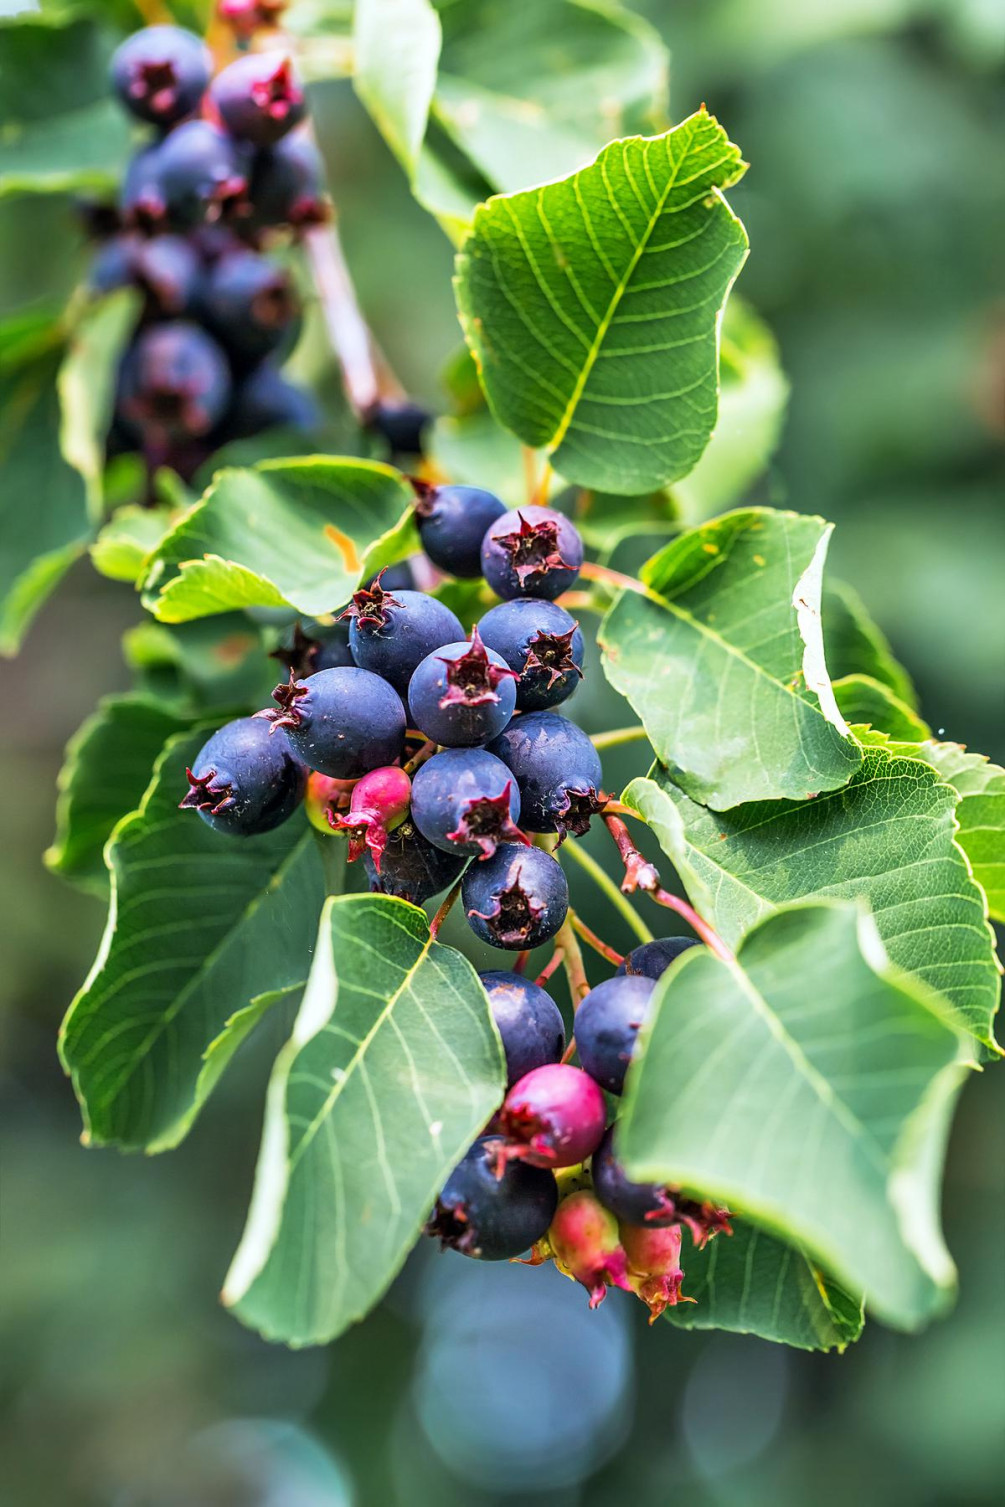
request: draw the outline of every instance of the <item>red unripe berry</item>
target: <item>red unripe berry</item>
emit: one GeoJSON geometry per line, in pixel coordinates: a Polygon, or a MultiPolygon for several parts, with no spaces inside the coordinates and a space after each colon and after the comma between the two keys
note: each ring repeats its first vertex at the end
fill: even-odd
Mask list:
{"type": "Polygon", "coordinates": [[[666,1307],[693,1300],[683,1296],[680,1290],[684,1274],[680,1266],[681,1226],[644,1227],[621,1224],[619,1228],[621,1243],[628,1261],[628,1278],[631,1288],[650,1309],[650,1324],[660,1316],[666,1307]]]}
{"type": "Polygon", "coordinates": [[[572,1166],[590,1156],[603,1136],[606,1120],[606,1107],[602,1091],[585,1072],[569,1064],[547,1064],[526,1074],[509,1090],[498,1119],[499,1128],[505,1138],[497,1148],[498,1164],[503,1167],[509,1159],[521,1159],[538,1166],[553,1168],[572,1166]]]}
{"type": "Polygon", "coordinates": [[[590,1190],[571,1193],[560,1203],[546,1238],[560,1267],[588,1290],[590,1308],[594,1309],[603,1301],[608,1285],[630,1290],[627,1259],[620,1242],[617,1221],[599,1202],[590,1190]]]}
{"type": "Polygon", "coordinates": [[[404,770],[396,766],[385,766],[366,773],[354,786],[346,815],[337,815],[329,809],[328,817],[332,830],[347,833],[349,838],[349,861],[356,861],[368,848],[373,856],[375,869],[379,875],[381,857],[387,844],[388,834],[401,824],[408,813],[411,791],[411,780],[404,770]]]}

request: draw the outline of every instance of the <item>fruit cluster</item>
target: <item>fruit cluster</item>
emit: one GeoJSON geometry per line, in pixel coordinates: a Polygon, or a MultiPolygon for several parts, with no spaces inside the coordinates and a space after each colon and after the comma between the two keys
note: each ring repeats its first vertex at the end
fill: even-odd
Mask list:
{"type": "MultiPolygon", "coordinates": [[[[173,25],[154,25],[134,33],[117,48],[111,63],[112,85],[121,103],[153,133],[134,155],[125,173],[117,212],[100,220],[101,238],[89,279],[99,293],[131,285],[144,296],[140,322],[121,365],[109,451],[141,451],[151,469],[167,463],[186,479],[222,444],[278,425],[307,431],[318,425],[313,399],[281,377],[280,365],[296,340],[300,308],[290,273],[262,252],[272,238],[299,233],[329,216],[321,159],[309,136],[293,129],[305,120],[305,94],[284,51],[244,53],[213,77],[212,56],[200,37],[173,25]]],[[[224,2],[220,9],[241,36],[271,16],[267,7],[224,2]]]]}
{"type": "MultiPolygon", "coordinates": [[[[468,635],[446,603],[416,588],[407,566],[381,572],[355,594],[323,638],[307,637],[299,627],[282,657],[290,674],[273,692],[276,707],[226,725],[199,751],[182,807],[194,807],[210,826],[237,836],[264,832],[287,818],[305,794],[314,826],[346,835],[350,862],[362,857],[371,889],[422,904],[458,881],[467,922],[481,941],[523,953],[553,938],[567,918],[569,893],[560,864],[527,834],[581,834],[605,805],[599,757],[589,737],[555,709],[574,693],[582,674],[583,640],[577,621],[554,599],[575,583],[584,556],[580,536],[563,514],[536,505],[509,512],[494,494],[476,487],[416,485],[416,522],[428,564],[463,580],[482,577],[502,600],[483,615],[468,635]]],[[[686,1223],[699,1245],[728,1224],[725,1211],[680,1198],[673,1190],[630,1182],[615,1155],[605,1095],[618,1096],[657,980],[688,942],[671,938],[639,947],[580,1003],[575,1022],[579,1067],[569,1064],[561,1012],[543,988],[514,970],[481,974],[505,1052],[509,1088],[499,1112],[442,1189],[428,1227],[443,1243],[477,1259],[512,1259],[534,1246],[534,1262],[550,1258],[587,1286],[594,1307],[610,1283],[637,1292],[655,1316],[680,1298],[680,1227],[686,1223]],[[556,1170],[569,1182],[573,1185],[561,1200],[556,1170]]]]}

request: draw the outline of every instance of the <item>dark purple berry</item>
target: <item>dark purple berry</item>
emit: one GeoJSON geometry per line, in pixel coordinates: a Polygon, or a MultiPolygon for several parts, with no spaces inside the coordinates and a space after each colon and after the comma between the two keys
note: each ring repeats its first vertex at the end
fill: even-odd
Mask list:
{"type": "Polygon", "coordinates": [[[225,439],[235,439],[251,437],[271,428],[282,428],[309,434],[320,429],[321,416],[312,396],[304,390],[287,381],[269,361],[265,361],[237,382],[230,411],[225,421],[225,439]]]}
{"type": "Polygon", "coordinates": [[[514,972],[493,970],[478,975],[487,993],[493,1018],[502,1040],[506,1061],[508,1087],[536,1068],[559,1062],[565,1048],[565,1031],[561,1013],[556,1003],[542,987],[514,972]]]}
{"type": "Polygon", "coordinates": [[[318,627],[306,634],[299,620],[284,642],[280,643],[269,655],[295,674],[296,679],[301,680],[322,669],[350,667],[355,664],[348,647],[348,631],[346,625],[339,623],[331,627],[318,627]]]}
{"type": "Polygon", "coordinates": [[[637,975],[658,980],[675,959],[687,949],[701,945],[696,938],[674,936],[645,943],[631,950],[616,970],[617,975],[637,975]]]}
{"type": "Polygon", "coordinates": [[[120,190],[119,207],[124,226],[146,233],[160,232],[166,227],[168,212],[166,193],[161,177],[161,144],[155,143],[138,150],[127,165],[120,190]]]}
{"type": "Polygon", "coordinates": [[[490,858],[472,864],[465,874],[462,887],[462,899],[469,923],[478,937],[493,946],[516,951],[533,948],[551,939],[563,924],[568,910],[568,886],[562,869],[554,858],[540,849],[512,844],[501,844],[490,858]]]}
{"type": "Polygon", "coordinates": [[[278,686],[272,694],[279,706],[256,714],[278,728],[286,728],[293,749],[311,769],[338,779],[352,779],[399,759],[404,747],[405,715],[400,697],[383,679],[359,668],[334,668],[320,671],[299,682],[292,673],[289,682],[278,686]]]}
{"type": "Polygon", "coordinates": [[[392,592],[384,586],[382,572],[373,584],[357,590],[343,616],[349,617],[349,642],[355,662],[360,666],[382,676],[402,695],[406,695],[414,670],[429,654],[461,638],[464,630],[458,618],[448,607],[434,598],[416,590],[399,590],[392,592]]]}
{"type": "Polygon", "coordinates": [[[169,126],[197,109],[212,76],[212,56],[203,41],[193,33],[173,25],[155,25],[136,32],[121,43],[113,55],[111,63],[112,84],[122,103],[137,118],[161,127],[169,126]]]}
{"type": "Polygon", "coordinates": [[[156,150],[156,158],[151,167],[153,190],[160,192],[166,218],[172,225],[185,229],[198,226],[207,219],[213,221],[230,212],[246,197],[248,178],[247,157],[228,135],[206,120],[199,119],[184,123],[171,132],[156,150]]]}
{"type": "Polygon", "coordinates": [[[521,792],[523,826],[529,831],[583,834],[589,826],[592,816],[602,809],[601,788],[602,771],[600,758],[586,733],[558,713],[545,711],[525,713],[513,720],[489,747],[513,771],[521,792]]]}
{"type": "Polygon", "coordinates": [[[293,133],[269,148],[261,150],[255,158],[249,191],[250,223],[253,228],[269,228],[287,225],[299,229],[326,222],[330,215],[330,206],[324,187],[324,167],[320,154],[309,138],[299,133],[293,133]]]}
{"type": "Polygon", "coordinates": [[[489,526],[481,547],[481,568],[489,586],[504,599],[532,596],[554,599],[574,584],[583,561],[583,545],[577,530],[563,515],[549,508],[530,505],[504,514],[489,526]]]}
{"type": "Polygon", "coordinates": [[[579,1059],[584,1070],[604,1088],[614,1094],[620,1094],[639,1031],[647,1015],[655,985],[653,979],[639,975],[617,975],[599,984],[586,995],[576,1014],[575,1031],[579,1059]]]}
{"type": "Polygon", "coordinates": [[[203,820],[215,830],[243,837],[266,832],[285,822],[303,799],[308,772],[291,748],[282,731],[272,738],[268,725],[249,716],[228,723],[208,740],[187,772],[191,788],[180,803],[182,809],[196,809],[203,820]]]}
{"type": "Polygon", "coordinates": [[[505,504],[492,492],[472,486],[449,485],[438,487],[421,487],[415,509],[421,543],[427,556],[441,569],[458,578],[477,578],[482,574],[481,546],[489,526],[506,512],[505,504]]]}
{"type": "Polygon", "coordinates": [[[522,1160],[536,1166],[558,1168],[575,1165],[590,1156],[601,1140],[606,1124],[606,1105],[601,1090],[587,1074],[572,1065],[552,1064],[534,1069],[523,1077],[508,1091],[498,1118],[501,1139],[494,1148],[497,1166],[503,1166],[514,1160],[522,1160]]]}
{"type": "Polygon", "coordinates": [[[224,68],[211,85],[210,96],[226,128],[235,137],[259,147],[273,146],[304,117],[306,108],[303,90],[295,76],[290,56],[284,52],[249,53],[224,68]]]}
{"type": "Polygon", "coordinates": [[[495,650],[520,677],[517,686],[517,706],[523,710],[542,710],[558,705],[572,695],[582,677],[584,642],[577,622],[561,607],[549,600],[526,597],[503,602],[491,609],[479,622],[479,632],[487,646],[495,650]]]}
{"type": "Polygon", "coordinates": [[[545,1235],[559,1201],[556,1180],[550,1171],[520,1162],[510,1162],[497,1177],[491,1136],[478,1139],[444,1185],[426,1228],[426,1233],[440,1239],[442,1245],[479,1260],[509,1260],[521,1254],[545,1235]]]}
{"type": "Polygon", "coordinates": [[[528,843],[516,824],[520,813],[520,801],[514,777],[503,763],[482,749],[448,748],[435,755],[417,770],[413,781],[412,816],[421,833],[438,847],[482,859],[490,858],[500,843],[528,843]]]}
{"type": "Polygon", "coordinates": [[[248,248],[224,254],[215,262],[205,281],[201,309],[205,323],[230,353],[244,362],[257,362],[277,348],[294,326],[299,314],[299,305],[288,273],[271,260],[248,248]]]}
{"type": "Polygon", "coordinates": [[[92,263],[89,278],[90,286],[101,294],[120,287],[137,286],[145,293],[148,314],[176,316],[189,313],[197,299],[202,279],[202,264],[199,255],[187,239],[167,234],[147,238],[135,233],[123,233],[108,239],[99,249],[92,263]]]}
{"type": "Polygon", "coordinates": [[[371,890],[421,905],[453,884],[459,877],[467,860],[464,854],[449,854],[429,843],[418,830],[410,818],[391,832],[381,857],[379,875],[372,854],[365,852],[363,862],[371,890]]]}
{"type": "Polygon", "coordinates": [[[424,435],[432,420],[432,415],[420,405],[407,399],[381,399],[367,413],[365,427],[372,433],[384,440],[393,458],[400,456],[420,456],[423,452],[424,435]]]}
{"type": "Polygon", "coordinates": [[[512,717],[516,702],[515,674],[499,655],[485,649],[475,628],[470,642],[457,642],[445,645],[426,657],[416,668],[408,687],[408,702],[412,721],[429,738],[446,746],[472,746],[482,744],[501,733],[512,717]]]}
{"type": "Polygon", "coordinates": [[[674,1187],[630,1181],[615,1153],[614,1143],[616,1126],[611,1126],[593,1155],[591,1166],[593,1186],[599,1201],[621,1221],[632,1226],[661,1228],[680,1223],[688,1225],[696,1245],[700,1248],[716,1233],[731,1233],[728,1210],[684,1197],[674,1187]]]}
{"type": "Polygon", "coordinates": [[[232,388],[227,363],[215,341],[196,325],[184,321],[152,326],[142,331],[122,362],[119,384],[118,416],[135,434],[159,444],[205,435],[223,415],[232,388]]]}

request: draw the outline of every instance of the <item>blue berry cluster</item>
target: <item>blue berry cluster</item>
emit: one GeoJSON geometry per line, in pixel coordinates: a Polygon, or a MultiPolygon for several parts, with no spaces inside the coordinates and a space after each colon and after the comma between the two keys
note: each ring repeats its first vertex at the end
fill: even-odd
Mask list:
{"type": "MultiPolygon", "coordinates": [[[[329,215],[321,158],[310,138],[297,128],[305,119],[305,95],[288,56],[282,51],[244,53],[213,77],[212,56],[199,36],[171,24],[139,30],[120,45],[111,60],[111,84],[124,107],[151,130],[126,170],[116,213],[91,222],[101,233],[89,280],[97,292],[133,285],[143,294],[142,314],[120,372],[109,452],[140,451],[151,470],[167,463],[186,480],[220,445],[277,426],[310,431],[319,421],[312,398],[282,378],[279,367],[298,337],[299,305],[290,273],[263,252],[271,240],[321,224],[329,215]]],[[[221,0],[221,10],[241,36],[274,18],[268,4],[221,0]]]]}

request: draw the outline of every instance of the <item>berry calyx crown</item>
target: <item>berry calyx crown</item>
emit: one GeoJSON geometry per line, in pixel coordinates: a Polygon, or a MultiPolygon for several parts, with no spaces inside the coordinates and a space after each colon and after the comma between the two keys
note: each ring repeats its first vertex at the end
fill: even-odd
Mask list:
{"type": "Polygon", "coordinates": [[[507,667],[492,663],[476,625],[472,630],[470,644],[466,652],[456,658],[437,657],[446,667],[446,691],[438,704],[441,709],[454,705],[475,706],[499,702],[496,687],[505,679],[519,680],[517,673],[507,667]]]}
{"type": "Polygon", "coordinates": [[[509,557],[509,563],[521,586],[525,586],[529,577],[558,569],[574,569],[561,553],[558,544],[558,521],[548,518],[532,524],[518,510],[519,528],[509,533],[492,535],[493,540],[509,557]]]}

